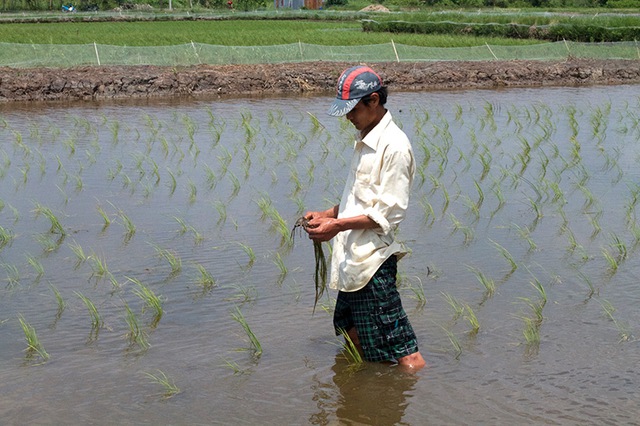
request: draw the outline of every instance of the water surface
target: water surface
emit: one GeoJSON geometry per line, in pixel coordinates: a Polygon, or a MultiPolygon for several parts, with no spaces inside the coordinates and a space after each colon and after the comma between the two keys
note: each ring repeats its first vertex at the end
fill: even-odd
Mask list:
{"type": "Polygon", "coordinates": [[[339,200],[351,150],[350,123],[324,115],[329,97],[194,100],[0,106],[0,223],[8,239],[0,253],[4,281],[0,287],[0,416],[6,424],[148,423],[199,424],[634,424],[640,416],[637,330],[640,293],[635,255],[640,235],[635,213],[640,189],[638,172],[640,101],[633,86],[391,94],[389,108],[413,141],[418,167],[410,208],[398,236],[412,251],[399,265],[401,293],[429,367],[412,376],[395,368],[371,363],[357,370],[345,360],[331,326],[332,292],[312,316],[314,268],[312,243],[300,237],[291,248],[286,232],[304,210],[327,208],[339,200]],[[136,293],[136,279],[163,299],[163,314],[159,321],[136,293]],[[18,318],[34,327],[49,360],[29,351],[18,318]],[[243,327],[231,317],[239,309],[263,349],[256,357],[243,327]],[[131,339],[126,307],[135,314],[149,348],[131,339]],[[168,399],[164,388],[144,374],[165,374],[181,391],[168,399]],[[81,295],[94,302],[104,324],[94,327],[81,295]],[[48,207],[65,231],[54,232],[42,209],[48,207]],[[198,265],[211,273],[216,285],[202,285],[198,265]],[[161,253],[171,253],[182,262],[175,272],[161,253]],[[480,283],[480,275],[495,283],[493,292],[480,283]],[[55,288],[67,305],[62,311],[54,295],[55,288]],[[87,259],[79,259],[72,247],[81,247],[87,259]],[[111,221],[107,226],[98,209],[102,209],[111,221]],[[108,270],[100,277],[98,263],[108,270]]]}

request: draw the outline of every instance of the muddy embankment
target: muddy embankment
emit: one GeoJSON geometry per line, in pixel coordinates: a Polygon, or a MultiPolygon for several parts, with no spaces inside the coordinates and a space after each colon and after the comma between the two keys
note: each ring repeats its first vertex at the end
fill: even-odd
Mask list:
{"type": "MultiPolygon", "coordinates": [[[[238,95],[301,94],[328,93],[333,92],[338,74],[353,63],[314,62],[307,63],[251,65],[203,66],[184,67],[124,66],[82,67],[62,69],[45,68],[31,69],[0,68],[0,102],[22,101],[83,100],[218,95],[231,96],[238,95]]],[[[449,62],[376,63],[372,65],[381,75],[391,91],[420,91],[450,89],[516,87],[640,84],[640,60],[568,60],[559,62],[533,61],[449,62]]]]}

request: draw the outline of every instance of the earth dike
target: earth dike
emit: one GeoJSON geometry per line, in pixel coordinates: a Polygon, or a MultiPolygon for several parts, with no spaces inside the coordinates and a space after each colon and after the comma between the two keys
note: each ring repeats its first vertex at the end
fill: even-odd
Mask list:
{"type": "MultiPolygon", "coordinates": [[[[139,66],[114,66],[28,69],[0,67],[0,102],[29,101],[64,101],[120,99],[128,98],[230,96],[296,94],[328,94],[335,90],[336,81],[341,71],[355,63],[349,62],[308,62],[302,63],[175,67],[139,66]]],[[[492,89],[504,87],[565,86],[640,84],[640,60],[612,60],[570,59],[565,61],[415,62],[392,62],[368,64],[377,70],[391,91],[422,91],[456,89],[492,89]]]]}

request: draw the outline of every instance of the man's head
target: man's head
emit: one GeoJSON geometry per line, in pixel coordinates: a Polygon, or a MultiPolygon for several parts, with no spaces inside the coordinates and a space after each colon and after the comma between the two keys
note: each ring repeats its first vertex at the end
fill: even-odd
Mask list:
{"type": "Polygon", "coordinates": [[[379,104],[383,106],[386,102],[386,87],[383,87],[382,79],[375,71],[366,66],[355,66],[345,70],[338,79],[337,94],[336,98],[329,109],[328,114],[336,117],[343,116],[350,112],[361,100],[365,103],[369,103],[372,99],[371,95],[378,92],[379,104]]]}

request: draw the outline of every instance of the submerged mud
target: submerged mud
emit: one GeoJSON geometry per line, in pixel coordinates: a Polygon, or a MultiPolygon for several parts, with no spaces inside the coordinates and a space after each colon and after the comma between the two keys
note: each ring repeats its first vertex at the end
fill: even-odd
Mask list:
{"type": "MultiPolygon", "coordinates": [[[[354,63],[340,62],[314,62],[278,64],[175,67],[140,66],[120,66],[20,69],[0,67],[0,102],[23,101],[81,100],[218,95],[261,95],[295,93],[328,93],[334,90],[336,80],[341,71],[354,63]]],[[[512,87],[602,85],[640,83],[640,60],[585,60],[573,59],[565,61],[418,62],[384,63],[372,64],[392,90],[403,91],[512,87]]]]}

